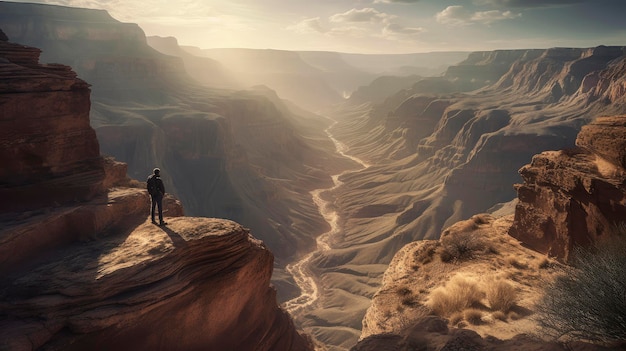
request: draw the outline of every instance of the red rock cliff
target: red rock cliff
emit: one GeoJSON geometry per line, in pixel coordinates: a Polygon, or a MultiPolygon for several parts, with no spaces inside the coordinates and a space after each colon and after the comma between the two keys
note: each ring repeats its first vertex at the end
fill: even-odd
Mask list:
{"type": "Polygon", "coordinates": [[[89,126],[90,94],[89,85],[76,77],[75,73],[65,65],[40,65],[38,61],[41,50],[10,43],[5,38],[0,40],[0,133],[0,198],[0,212],[22,210],[48,204],[90,199],[100,191],[105,174],[94,130],[89,126]]]}
{"type": "Polygon", "coordinates": [[[520,171],[525,183],[517,185],[519,201],[516,210],[515,221],[510,231],[511,235],[517,238],[533,249],[566,260],[574,246],[586,245],[612,233],[613,227],[626,219],[626,119],[626,115],[613,117],[602,117],[583,127],[576,140],[578,148],[564,151],[550,151],[534,156],[530,165],[524,166],[520,171]]]}

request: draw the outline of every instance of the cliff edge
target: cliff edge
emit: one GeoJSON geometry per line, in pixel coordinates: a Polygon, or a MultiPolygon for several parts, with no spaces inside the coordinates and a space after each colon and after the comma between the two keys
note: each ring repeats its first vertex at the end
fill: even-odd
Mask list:
{"type": "Polygon", "coordinates": [[[569,258],[571,250],[576,246],[586,246],[607,236],[611,236],[614,226],[626,220],[626,116],[599,117],[598,119],[583,127],[576,140],[576,148],[560,151],[547,151],[533,157],[531,164],[519,169],[525,183],[516,186],[518,193],[519,202],[516,209],[515,220],[510,230],[510,234],[534,250],[565,260],[569,258]]]}
{"type": "Polygon", "coordinates": [[[38,64],[40,50],[10,43],[0,30],[0,76],[5,83],[0,88],[0,159],[4,163],[0,175],[0,193],[4,200],[0,212],[0,350],[207,350],[312,350],[309,340],[297,332],[289,316],[277,306],[275,291],[270,285],[274,257],[262,242],[253,238],[247,229],[229,220],[185,217],[179,201],[169,195],[164,202],[165,214],[169,223],[167,227],[155,226],[148,221],[149,199],[143,183],[127,179],[126,165],[101,156],[95,132],[89,125],[90,89],[68,66],[38,64]]]}

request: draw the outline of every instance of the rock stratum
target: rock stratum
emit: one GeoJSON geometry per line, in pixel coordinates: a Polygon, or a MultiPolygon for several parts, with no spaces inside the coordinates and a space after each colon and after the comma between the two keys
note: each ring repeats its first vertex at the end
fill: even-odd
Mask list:
{"type": "Polygon", "coordinates": [[[53,257],[27,272],[16,276],[8,282],[4,279],[2,294],[2,348],[9,350],[79,350],[92,349],[141,350],[303,350],[312,349],[307,340],[297,332],[288,314],[277,307],[275,290],[269,286],[273,265],[273,256],[261,242],[251,237],[248,231],[236,223],[218,219],[179,217],[168,219],[168,227],[157,227],[148,221],[130,230],[86,243],[69,246],[54,253],[53,257]]]}
{"type": "Polygon", "coordinates": [[[164,202],[168,227],[155,226],[148,221],[149,198],[143,184],[126,177],[126,165],[100,156],[96,134],[89,124],[90,87],[67,66],[38,64],[40,50],[8,42],[0,30],[0,70],[4,84],[0,93],[0,115],[2,119],[2,160],[5,166],[0,177],[3,194],[10,194],[13,201],[0,209],[0,349],[5,350],[207,350],[313,350],[310,341],[298,333],[287,313],[280,309],[276,300],[276,290],[270,286],[274,257],[262,242],[252,237],[248,230],[235,222],[219,219],[184,217],[180,202],[169,195],[164,202]]]}

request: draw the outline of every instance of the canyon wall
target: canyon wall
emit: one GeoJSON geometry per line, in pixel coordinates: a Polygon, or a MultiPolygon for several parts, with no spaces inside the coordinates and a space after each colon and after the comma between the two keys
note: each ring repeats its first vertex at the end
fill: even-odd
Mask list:
{"type": "Polygon", "coordinates": [[[0,57],[5,58],[0,64],[0,95],[0,161],[2,165],[0,172],[0,195],[4,199],[0,205],[0,211],[24,211],[43,204],[64,203],[76,200],[88,200],[101,191],[104,177],[104,168],[94,130],[90,127],[88,119],[76,118],[89,113],[89,85],[78,78],[69,67],[61,65],[39,65],[40,49],[11,44],[6,37],[0,39],[0,57]]]}
{"type": "Polygon", "coordinates": [[[89,87],[67,66],[37,64],[39,50],[8,42],[0,30],[0,69],[3,81],[11,82],[0,90],[0,114],[2,118],[2,160],[6,166],[0,176],[1,191],[15,197],[0,212],[0,350],[74,350],[97,349],[136,350],[313,350],[310,341],[297,332],[290,317],[277,305],[275,289],[269,285],[274,265],[272,253],[245,228],[234,222],[221,219],[184,217],[180,202],[168,195],[163,204],[168,227],[154,225],[148,220],[149,198],[143,183],[128,179],[125,165],[99,155],[97,136],[89,125],[89,87]]]}

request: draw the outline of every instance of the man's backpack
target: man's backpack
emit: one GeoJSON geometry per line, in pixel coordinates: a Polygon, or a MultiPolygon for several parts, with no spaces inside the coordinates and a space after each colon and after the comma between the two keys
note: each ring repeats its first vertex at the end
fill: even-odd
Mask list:
{"type": "Polygon", "coordinates": [[[157,189],[156,178],[154,175],[152,175],[148,177],[147,182],[147,189],[149,194],[152,195],[156,194],[157,189]]]}

